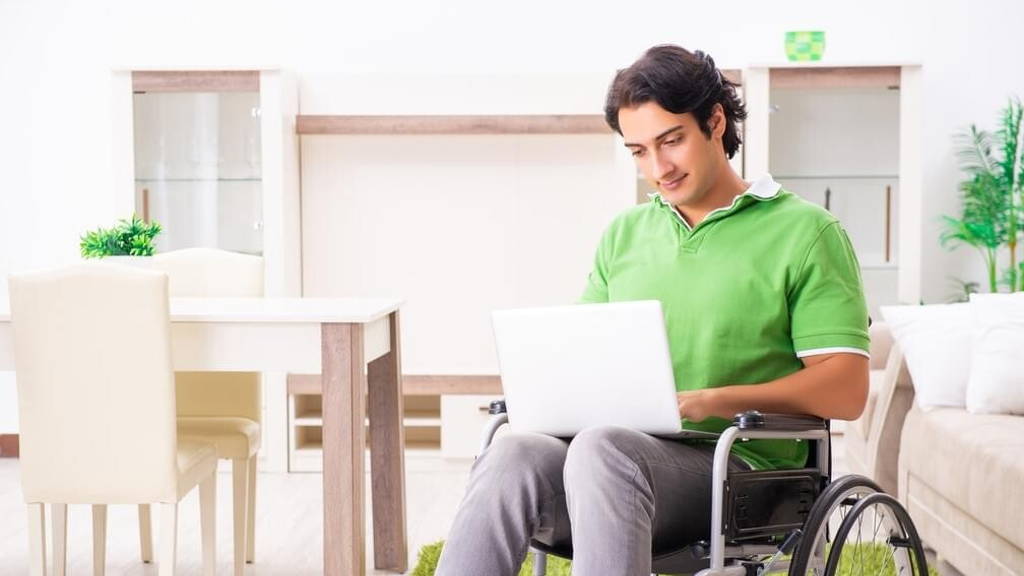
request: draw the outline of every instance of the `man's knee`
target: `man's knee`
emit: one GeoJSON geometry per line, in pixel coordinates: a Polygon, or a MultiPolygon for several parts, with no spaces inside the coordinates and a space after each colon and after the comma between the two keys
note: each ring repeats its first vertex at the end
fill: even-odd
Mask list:
{"type": "Polygon", "coordinates": [[[602,426],[585,429],[572,439],[567,452],[564,474],[566,484],[581,482],[585,483],[596,475],[604,475],[610,472],[627,476],[635,474],[637,467],[630,455],[634,453],[637,443],[642,437],[641,433],[621,427],[611,426],[602,426]]]}
{"type": "Polygon", "coordinates": [[[495,440],[480,457],[473,467],[489,474],[498,474],[506,478],[510,476],[521,476],[528,477],[550,475],[554,474],[560,476],[566,453],[566,443],[556,438],[539,434],[508,434],[495,440]]]}

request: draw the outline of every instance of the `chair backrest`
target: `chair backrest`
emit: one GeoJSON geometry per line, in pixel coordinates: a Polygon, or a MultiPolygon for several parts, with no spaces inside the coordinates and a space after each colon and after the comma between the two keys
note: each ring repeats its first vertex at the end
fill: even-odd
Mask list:
{"type": "Polygon", "coordinates": [[[9,283],[19,407],[22,487],[26,502],[87,503],[139,503],[177,500],[175,395],[172,375],[166,274],[107,264],[85,264],[63,269],[10,276],[9,283]]]}
{"type": "MultiPolygon", "coordinates": [[[[155,255],[150,259],[149,268],[166,272],[169,277],[169,289],[171,297],[263,297],[263,261],[261,257],[208,248],[190,248],[155,255]]],[[[261,421],[262,404],[259,373],[220,372],[177,372],[176,376],[177,390],[177,412],[179,416],[229,416],[247,418],[257,422],[261,421]]]]}

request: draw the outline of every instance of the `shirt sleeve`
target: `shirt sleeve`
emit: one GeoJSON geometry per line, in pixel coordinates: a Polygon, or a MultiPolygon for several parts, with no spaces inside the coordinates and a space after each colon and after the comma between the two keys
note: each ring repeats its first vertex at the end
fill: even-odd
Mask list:
{"type": "Polygon", "coordinates": [[[606,233],[602,238],[595,254],[593,267],[587,278],[586,286],[578,303],[605,303],[609,301],[608,288],[608,254],[609,234],[606,233]]]}
{"type": "Polygon", "coordinates": [[[859,265],[849,238],[838,222],[834,222],[823,228],[811,246],[797,275],[789,297],[791,332],[794,349],[798,357],[845,352],[869,355],[869,343],[867,311],[859,265]]]}

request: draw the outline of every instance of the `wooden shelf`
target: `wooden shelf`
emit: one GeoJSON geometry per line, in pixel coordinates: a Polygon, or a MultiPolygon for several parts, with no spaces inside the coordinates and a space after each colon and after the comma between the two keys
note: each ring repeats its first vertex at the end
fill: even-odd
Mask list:
{"type": "Polygon", "coordinates": [[[899,88],[901,83],[901,68],[897,66],[866,66],[860,67],[819,66],[809,67],[770,68],[769,75],[771,88],[794,89],[827,88],[899,88]]]}
{"type": "Polygon", "coordinates": [[[132,90],[137,93],[144,92],[259,92],[260,88],[259,70],[215,70],[143,71],[132,71],[132,90]]]}
{"type": "MultiPolygon", "coordinates": [[[[487,394],[493,394],[499,396],[503,394],[500,377],[496,375],[402,375],[403,394],[407,396],[426,396],[452,394],[468,394],[472,395],[487,394]]],[[[289,395],[300,394],[320,395],[322,391],[319,375],[301,374],[289,374],[287,378],[287,390],[289,395]]]]}
{"type": "Polygon", "coordinates": [[[612,134],[611,129],[606,125],[603,115],[401,115],[379,116],[341,115],[298,115],[296,119],[296,133],[303,135],[459,135],[512,134],[612,134]]]}

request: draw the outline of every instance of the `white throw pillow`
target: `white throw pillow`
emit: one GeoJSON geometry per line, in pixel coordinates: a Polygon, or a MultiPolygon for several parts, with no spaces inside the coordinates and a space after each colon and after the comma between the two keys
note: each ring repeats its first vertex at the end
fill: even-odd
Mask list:
{"type": "Polygon", "coordinates": [[[1024,415],[1024,328],[1024,293],[1006,294],[972,294],[970,304],[975,326],[970,374],[966,394],[966,408],[973,413],[1004,414],[1024,415]]]}
{"type": "Polygon", "coordinates": [[[924,411],[941,406],[964,408],[971,358],[972,334],[972,317],[968,303],[952,304],[917,306],[882,306],[881,311],[904,355],[915,388],[915,400],[924,411]]]}

